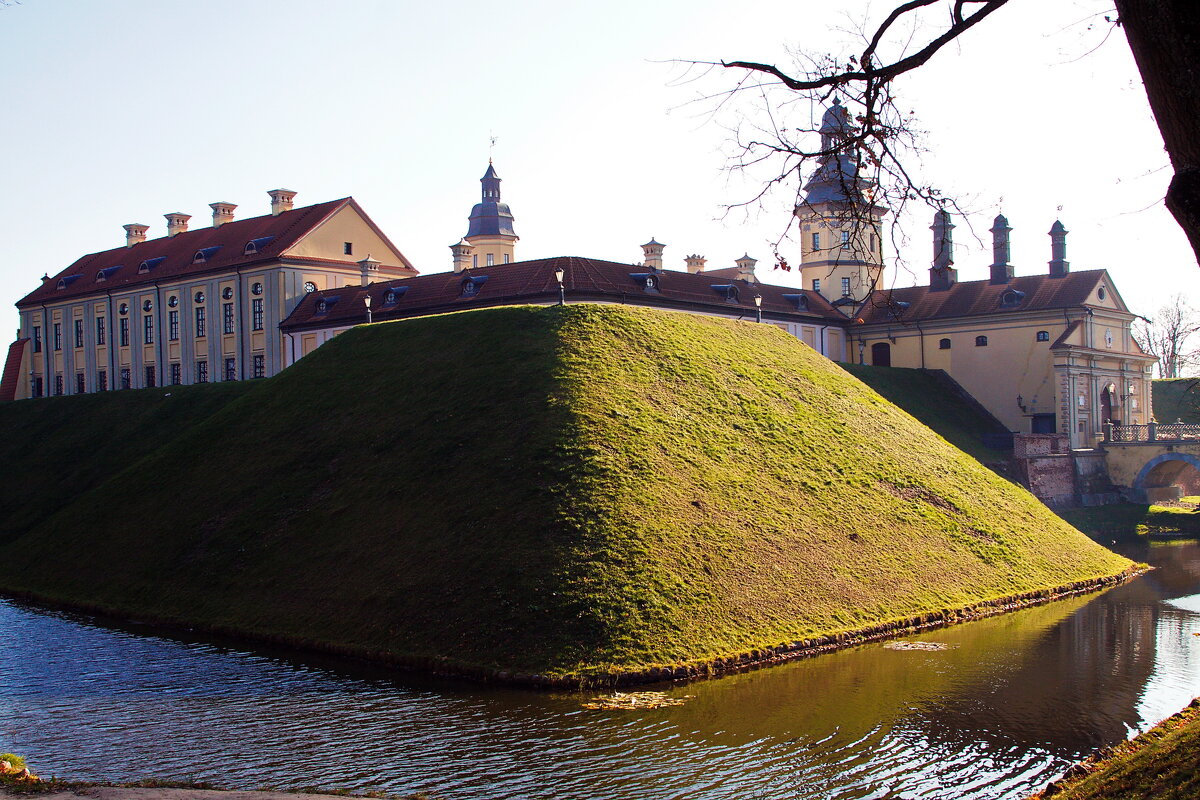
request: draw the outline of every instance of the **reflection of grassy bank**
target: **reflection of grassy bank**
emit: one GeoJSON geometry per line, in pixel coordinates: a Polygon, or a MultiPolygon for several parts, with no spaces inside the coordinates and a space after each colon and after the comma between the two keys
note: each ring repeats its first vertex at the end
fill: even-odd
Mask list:
{"type": "Polygon", "coordinates": [[[1136,541],[1147,537],[1200,538],[1200,512],[1189,505],[1171,506],[1148,505],[1124,503],[1097,507],[1062,510],[1058,513],[1068,522],[1091,537],[1101,541],[1136,541]]]}
{"type": "Polygon", "coordinates": [[[1059,800],[1194,800],[1200,796],[1200,699],[1196,699],[1186,708],[1138,737],[1101,752],[1069,770],[1066,777],[1035,797],[1040,798],[1053,796],[1059,800]]]}

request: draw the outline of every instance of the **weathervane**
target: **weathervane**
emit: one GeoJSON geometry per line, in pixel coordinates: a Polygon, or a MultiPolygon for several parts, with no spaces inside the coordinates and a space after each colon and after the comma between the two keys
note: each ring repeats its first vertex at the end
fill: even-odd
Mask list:
{"type": "Polygon", "coordinates": [[[492,164],[493,153],[497,138],[493,133],[489,132],[489,164],[492,164]]]}

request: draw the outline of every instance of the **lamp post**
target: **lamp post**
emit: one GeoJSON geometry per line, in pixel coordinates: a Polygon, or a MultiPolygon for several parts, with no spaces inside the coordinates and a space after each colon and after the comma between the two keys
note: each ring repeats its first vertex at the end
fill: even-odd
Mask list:
{"type": "Polygon", "coordinates": [[[372,302],[371,298],[368,293],[364,298],[364,303],[366,310],[366,320],[368,324],[372,323],[372,315],[371,308],[372,302]]]}
{"type": "Polygon", "coordinates": [[[756,322],[761,323],[762,319],[762,301],[763,299],[761,295],[755,294],[753,298],[756,309],[756,322]]]}
{"type": "Polygon", "coordinates": [[[555,270],[555,275],[558,285],[560,299],[558,305],[565,305],[565,285],[564,287],[565,270],[561,267],[555,270]]]}

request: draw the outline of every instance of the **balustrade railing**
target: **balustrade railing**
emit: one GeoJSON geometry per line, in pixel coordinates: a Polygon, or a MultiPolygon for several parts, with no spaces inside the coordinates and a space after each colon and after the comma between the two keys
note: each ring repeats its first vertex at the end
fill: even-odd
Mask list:
{"type": "Polygon", "coordinates": [[[1152,422],[1148,424],[1120,425],[1104,423],[1104,441],[1114,443],[1161,442],[1200,441],[1200,424],[1161,424],[1152,422]]]}

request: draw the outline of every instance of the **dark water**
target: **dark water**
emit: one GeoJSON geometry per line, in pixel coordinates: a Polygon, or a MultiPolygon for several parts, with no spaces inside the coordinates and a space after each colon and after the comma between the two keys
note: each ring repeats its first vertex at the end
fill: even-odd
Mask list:
{"type": "Polygon", "coordinates": [[[424,681],[204,642],[186,642],[98,626],[86,618],[40,611],[0,600],[0,749],[25,755],[38,772],[80,779],[193,778],[236,788],[313,786],[431,792],[450,798],[1023,798],[1092,750],[1152,726],[1200,693],[1200,546],[1176,543],[1129,554],[1159,569],[1112,590],[911,638],[951,645],[938,651],[898,651],[874,645],[719,680],[666,689],[687,701],[681,706],[643,711],[598,711],[581,708],[586,696],[536,693],[424,681]]]}

